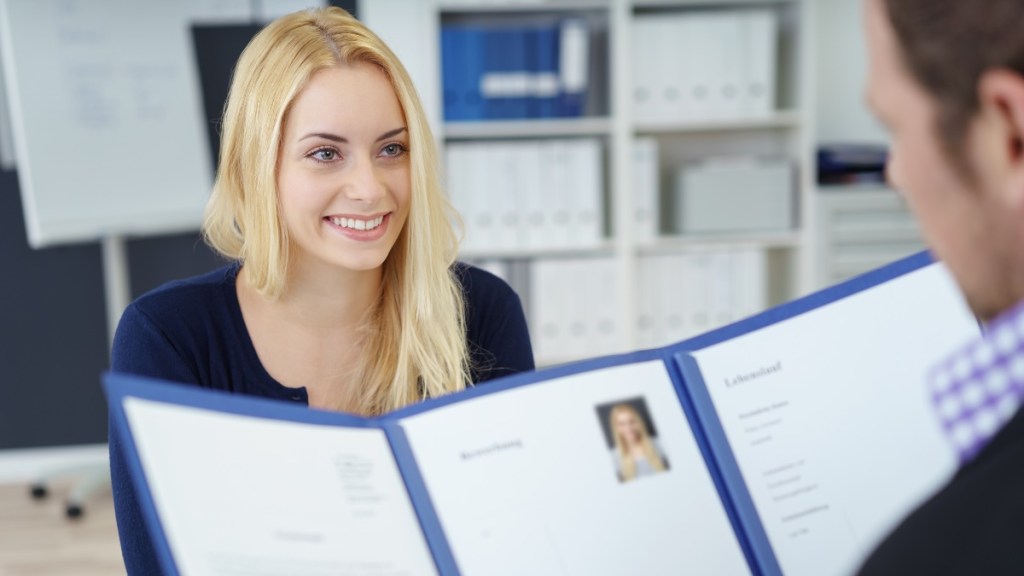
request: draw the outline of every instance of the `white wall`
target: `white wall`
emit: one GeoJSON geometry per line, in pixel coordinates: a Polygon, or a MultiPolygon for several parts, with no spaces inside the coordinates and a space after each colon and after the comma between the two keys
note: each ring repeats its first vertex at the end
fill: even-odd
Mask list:
{"type": "Polygon", "coordinates": [[[875,120],[864,102],[865,81],[867,69],[867,60],[862,21],[862,0],[815,0],[817,4],[816,9],[814,62],[816,140],[820,143],[855,142],[860,143],[886,143],[888,139],[881,125],[875,120]]]}
{"type": "Polygon", "coordinates": [[[359,5],[359,19],[374,31],[395,53],[408,71],[418,92],[430,124],[436,136],[440,134],[442,109],[439,62],[440,56],[426,52],[437,48],[437,43],[434,39],[439,37],[440,31],[435,0],[363,0],[359,5]]]}

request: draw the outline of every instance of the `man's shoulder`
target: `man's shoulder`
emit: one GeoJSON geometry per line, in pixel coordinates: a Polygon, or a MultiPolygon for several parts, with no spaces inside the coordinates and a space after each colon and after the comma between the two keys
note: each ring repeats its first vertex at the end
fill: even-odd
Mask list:
{"type": "Polygon", "coordinates": [[[946,485],[912,513],[890,534],[874,552],[863,567],[861,574],[927,573],[932,574],[1020,574],[1024,565],[1024,490],[1024,411],[1019,411],[982,452],[955,475],[946,485]]]}

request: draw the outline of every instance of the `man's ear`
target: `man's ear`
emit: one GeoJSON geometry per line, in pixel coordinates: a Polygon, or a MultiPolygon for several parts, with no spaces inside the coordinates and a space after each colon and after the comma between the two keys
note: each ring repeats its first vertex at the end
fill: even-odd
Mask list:
{"type": "Polygon", "coordinates": [[[979,80],[978,91],[980,115],[985,125],[987,144],[982,146],[980,152],[994,157],[974,159],[985,166],[995,168],[1002,182],[999,187],[1010,196],[1011,205],[1024,215],[1024,76],[1016,72],[1004,69],[993,69],[985,72],[979,80]]]}

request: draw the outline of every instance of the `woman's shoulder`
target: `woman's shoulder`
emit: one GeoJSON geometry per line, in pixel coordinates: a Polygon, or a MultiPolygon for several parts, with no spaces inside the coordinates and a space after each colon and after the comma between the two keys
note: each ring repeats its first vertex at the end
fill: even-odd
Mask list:
{"type": "Polygon", "coordinates": [[[220,300],[225,293],[234,294],[235,279],[238,271],[238,264],[229,264],[196,276],[171,281],[161,285],[141,295],[132,303],[133,307],[150,315],[179,314],[185,311],[215,305],[220,308],[220,300]]]}
{"type": "Polygon", "coordinates": [[[453,267],[455,276],[461,285],[467,301],[514,301],[518,306],[519,297],[506,280],[488,271],[464,262],[456,262],[453,267]]]}
{"type": "Polygon", "coordinates": [[[203,274],[166,283],[144,294],[131,303],[122,314],[115,336],[112,353],[112,366],[115,370],[183,382],[211,382],[206,367],[223,364],[223,357],[244,350],[236,295],[234,289],[237,266],[228,265],[203,274]]]}
{"type": "Polygon", "coordinates": [[[473,381],[477,383],[504,375],[530,370],[535,367],[526,320],[521,300],[508,282],[492,273],[465,263],[457,263],[454,267],[455,275],[462,286],[465,305],[467,337],[473,368],[473,381]]]}

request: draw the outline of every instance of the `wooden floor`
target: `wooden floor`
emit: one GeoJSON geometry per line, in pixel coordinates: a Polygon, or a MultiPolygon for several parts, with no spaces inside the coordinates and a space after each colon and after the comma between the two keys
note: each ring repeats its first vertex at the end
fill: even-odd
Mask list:
{"type": "Polygon", "coordinates": [[[121,558],[109,489],[96,495],[87,504],[85,514],[77,519],[68,519],[64,512],[64,498],[67,493],[67,485],[55,485],[48,499],[36,501],[30,497],[28,486],[23,484],[0,484],[0,576],[100,576],[123,575],[125,571],[121,558]]]}

